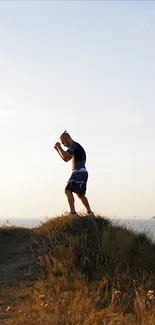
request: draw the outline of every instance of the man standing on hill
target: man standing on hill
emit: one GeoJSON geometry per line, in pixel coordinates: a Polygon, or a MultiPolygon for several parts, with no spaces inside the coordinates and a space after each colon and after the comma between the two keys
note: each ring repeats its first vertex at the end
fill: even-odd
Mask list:
{"type": "Polygon", "coordinates": [[[72,158],[72,173],[70,178],[67,183],[65,190],[65,193],[67,197],[70,209],[70,215],[73,217],[77,215],[75,209],[73,192],[76,193],[79,198],[86,209],[87,215],[93,215],[92,211],[91,211],[89,203],[87,197],[85,196],[88,177],[88,173],[85,166],[86,160],[86,155],[85,151],[81,145],[73,140],[69,134],[65,131],[65,132],[61,134],[60,139],[61,143],[66,147],[68,148],[65,152],[58,141],[54,147],[57,151],[62,159],[66,162],[70,161],[72,158]]]}

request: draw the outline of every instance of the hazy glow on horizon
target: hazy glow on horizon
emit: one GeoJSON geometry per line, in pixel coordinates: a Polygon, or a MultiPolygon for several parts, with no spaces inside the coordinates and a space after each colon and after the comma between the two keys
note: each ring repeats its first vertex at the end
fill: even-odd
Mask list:
{"type": "MultiPolygon", "coordinates": [[[[84,2],[80,1],[70,2],[39,1],[13,2],[0,2],[0,27],[1,31],[0,54],[0,148],[1,152],[0,169],[0,194],[1,200],[0,217],[26,217],[53,216],[69,209],[64,193],[64,188],[71,172],[71,163],[64,163],[53,148],[61,133],[67,129],[74,139],[83,145],[87,153],[87,166],[89,173],[88,189],[87,194],[93,210],[104,215],[129,216],[155,216],[155,208],[154,192],[155,182],[155,126],[155,97],[154,93],[155,75],[155,22],[154,18],[155,2],[84,2]]],[[[81,204],[76,200],[78,210],[82,209],[81,204]]]]}

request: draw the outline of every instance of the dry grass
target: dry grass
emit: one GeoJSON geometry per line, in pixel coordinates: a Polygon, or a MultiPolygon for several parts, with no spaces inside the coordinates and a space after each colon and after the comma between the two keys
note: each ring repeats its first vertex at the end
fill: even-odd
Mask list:
{"type": "Polygon", "coordinates": [[[1,227],[0,236],[1,267],[0,278],[1,293],[0,298],[0,324],[17,325],[41,325],[45,324],[58,325],[132,325],[155,325],[154,293],[155,287],[155,245],[143,234],[136,234],[122,227],[111,224],[107,219],[97,216],[93,218],[82,216],[73,220],[68,215],[64,215],[47,221],[35,229],[1,227]]]}

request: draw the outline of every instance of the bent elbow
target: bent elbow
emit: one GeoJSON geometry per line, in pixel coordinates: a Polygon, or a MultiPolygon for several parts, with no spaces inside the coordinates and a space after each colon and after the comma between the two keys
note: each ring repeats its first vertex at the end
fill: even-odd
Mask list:
{"type": "Polygon", "coordinates": [[[72,157],[69,155],[64,155],[63,160],[64,158],[65,163],[66,162],[70,161],[72,157]]]}

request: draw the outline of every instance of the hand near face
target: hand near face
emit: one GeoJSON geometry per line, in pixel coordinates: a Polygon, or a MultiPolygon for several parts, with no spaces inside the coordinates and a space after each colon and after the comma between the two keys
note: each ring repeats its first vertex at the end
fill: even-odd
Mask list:
{"type": "Polygon", "coordinates": [[[58,150],[61,146],[62,145],[58,142],[56,142],[56,145],[55,143],[54,147],[58,152],[58,150]]]}

